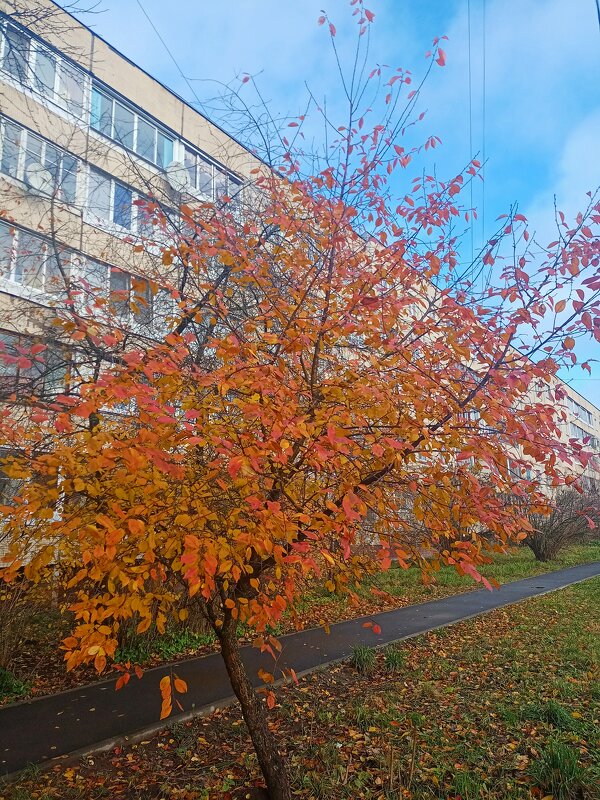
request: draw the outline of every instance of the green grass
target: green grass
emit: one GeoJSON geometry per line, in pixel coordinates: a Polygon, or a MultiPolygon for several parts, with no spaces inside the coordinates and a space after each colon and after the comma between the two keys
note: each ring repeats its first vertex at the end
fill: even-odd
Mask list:
{"type": "MultiPolygon", "coordinates": [[[[424,585],[421,570],[414,566],[407,569],[392,566],[389,570],[368,577],[356,591],[364,600],[373,599],[372,588],[383,591],[407,604],[413,604],[465,591],[482,588],[471,577],[459,575],[453,567],[443,566],[433,574],[434,582],[429,585],[424,585]]],[[[600,560],[600,541],[594,541],[569,547],[552,562],[538,562],[529,548],[524,546],[513,548],[506,554],[494,554],[492,563],[478,568],[482,575],[501,584],[581,564],[600,560]]],[[[307,593],[297,605],[297,612],[305,613],[313,607],[326,603],[346,608],[346,599],[319,586],[307,593]]]]}
{"type": "Polygon", "coordinates": [[[533,763],[529,771],[535,785],[552,796],[553,800],[576,800],[585,795],[585,773],[579,762],[579,753],[577,749],[570,745],[557,740],[550,740],[538,759],[533,763]]]}
{"type": "Polygon", "coordinates": [[[351,661],[360,674],[367,675],[373,671],[376,659],[376,653],[374,649],[363,645],[355,645],[352,649],[351,661]]]}
{"type": "MultiPolygon", "coordinates": [[[[553,562],[538,562],[529,548],[519,547],[506,554],[495,554],[493,563],[480,567],[480,571],[487,579],[492,578],[501,584],[593,561],[600,560],[600,540],[588,544],[574,546],[565,551],[553,562]]],[[[393,595],[409,593],[418,603],[418,599],[426,599],[429,595],[436,594],[438,589],[469,589],[480,586],[469,577],[459,575],[453,567],[442,567],[435,575],[436,586],[423,586],[421,571],[415,568],[404,570],[400,568],[393,568],[374,577],[370,584],[393,595]]]]}
{"type": "Polygon", "coordinates": [[[214,642],[215,638],[213,634],[207,633],[195,633],[184,627],[180,627],[167,631],[163,636],[150,637],[142,635],[133,637],[131,641],[117,649],[114,660],[118,663],[130,662],[136,664],[143,664],[149,662],[153,656],[168,661],[186,652],[191,652],[214,642]]]}
{"type": "Polygon", "coordinates": [[[8,670],[0,667],[0,700],[10,699],[11,700],[16,700],[27,695],[30,689],[30,683],[19,679],[8,670]]]}

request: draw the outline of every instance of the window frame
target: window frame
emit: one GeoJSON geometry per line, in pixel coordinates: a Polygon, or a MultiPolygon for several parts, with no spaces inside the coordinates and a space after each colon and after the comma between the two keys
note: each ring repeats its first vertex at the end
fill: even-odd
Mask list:
{"type": "Polygon", "coordinates": [[[139,196],[135,189],[92,165],[88,164],[87,176],[86,199],[84,206],[86,214],[90,215],[91,220],[83,220],[95,224],[97,220],[102,229],[110,231],[110,227],[125,232],[130,235],[137,233],[138,221],[138,211],[135,201],[139,196]],[[109,195],[108,216],[104,217],[93,208],[90,203],[92,192],[92,182],[95,178],[109,183],[109,195]],[[131,200],[129,214],[130,227],[128,227],[116,221],[115,216],[117,211],[116,196],[118,189],[129,193],[131,200]]]}
{"type": "Polygon", "coordinates": [[[27,28],[4,16],[0,18],[0,74],[16,84],[19,89],[29,91],[37,98],[56,107],[71,118],[84,121],[88,114],[89,74],[79,64],[67,58],[60,52],[44,42],[36,36],[27,28]],[[7,31],[14,31],[28,40],[28,48],[24,73],[21,79],[5,68],[5,59],[7,52],[7,31]],[[50,93],[40,89],[37,78],[38,53],[42,53],[54,62],[54,84],[50,93]],[[71,76],[81,87],[81,102],[77,103],[75,109],[70,101],[69,82],[65,76],[71,76]]]}
{"type": "Polygon", "coordinates": [[[44,196],[56,198],[60,202],[73,206],[77,204],[78,196],[80,168],[81,160],[57,145],[13,120],[0,114],[0,175],[25,184],[30,192],[26,177],[27,160],[32,149],[31,142],[39,143],[39,163],[53,175],[53,189],[52,193],[39,192],[44,196]],[[15,174],[5,171],[4,164],[5,144],[7,140],[7,125],[19,130],[19,140],[17,146],[17,157],[15,174]],[[59,163],[56,173],[50,168],[47,159],[49,147],[58,155],[59,163]],[[74,179],[72,195],[67,196],[64,189],[65,180],[68,174],[72,174],[74,179]],[[72,169],[66,166],[65,161],[72,161],[72,169]]]}
{"type": "Polygon", "coordinates": [[[53,264],[59,272],[55,259],[63,257],[67,260],[61,264],[68,277],[75,275],[79,267],[77,252],[65,246],[56,253],[51,240],[35,233],[0,220],[0,231],[4,230],[11,239],[10,245],[6,250],[9,256],[8,265],[8,270],[4,270],[0,263],[0,281],[3,285],[7,283],[11,284],[11,290],[14,294],[14,288],[18,287],[19,291],[46,298],[56,298],[61,296],[65,290],[63,286],[53,290],[51,287],[53,264]],[[46,249],[41,251],[42,264],[41,269],[42,277],[40,287],[16,278],[19,258],[29,254],[20,253],[21,239],[25,236],[32,240],[40,242],[46,249]]]}
{"type": "Polygon", "coordinates": [[[92,80],[90,95],[90,129],[96,133],[109,139],[137,157],[157,168],[164,171],[170,162],[164,163],[165,159],[159,150],[159,140],[171,142],[171,156],[173,161],[173,155],[178,138],[153,118],[139,110],[133,105],[113,91],[96,80],[92,80]],[[118,105],[133,115],[133,126],[131,134],[131,145],[124,142],[116,134],[116,111],[118,105]],[[152,129],[153,133],[153,145],[151,157],[147,154],[139,150],[140,122],[152,129]],[[94,99],[95,95],[110,101],[110,120],[105,120],[102,126],[102,113],[94,112],[94,99]]]}
{"type": "Polygon", "coordinates": [[[37,337],[2,329],[0,329],[0,352],[6,352],[7,347],[5,343],[6,338],[16,340],[12,346],[17,353],[10,358],[22,358],[32,361],[32,367],[23,367],[17,362],[11,365],[16,369],[5,372],[12,363],[5,361],[0,354],[0,398],[6,398],[14,395],[18,400],[33,395],[43,400],[50,399],[68,390],[68,373],[70,360],[68,350],[65,346],[54,340],[43,341],[37,337]],[[38,343],[38,338],[40,344],[44,344],[46,349],[37,354],[34,361],[27,352],[23,343],[27,342],[31,345],[38,343]],[[61,366],[51,366],[46,370],[48,355],[52,357],[58,356],[57,361],[61,366]],[[34,364],[38,364],[45,369],[39,375],[29,374],[34,368],[34,364]],[[54,378],[47,379],[64,365],[64,369],[61,373],[62,377],[58,381],[54,378]],[[4,384],[9,383],[14,374],[14,379],[7,389],[4,384]],[[41,381],[41,388],[37,385],[41,381]]]}

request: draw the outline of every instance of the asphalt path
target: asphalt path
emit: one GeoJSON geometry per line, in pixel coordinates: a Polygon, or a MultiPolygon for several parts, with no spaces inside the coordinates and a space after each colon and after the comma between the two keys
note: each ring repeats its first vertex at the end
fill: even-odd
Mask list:
{"type": "MultiPolygon", "coordinates": [[[[169,718],[169,722],[184,719],[233,702],[232,690],[220,656],[214,654],[148,670],[139,681],[134,676],[125,688],[116,693],[114,678],[53,695],[0,708],[0,776],[14,773],[33,763],[38,764],[69,755],[86,753],[144,731],[148,732],[165,726],[159,720],[161,701],[158,685],[161,677],[173,671],[188,683],[188,692],[180,697],[185,713],[169,718]]],[[[593,562],[502,585],[497,591],[478,590],[331,625],[329,634],[322,628],[309,629],[281,637],[282,650],[278,657],[278,668],[293,668],[298,675],[348,657],[355,645],[381,646],[445,626],[532,597],[556,590],[600,574],[600,562],[593,562]],[[366,620],[381,627],[380,635],[363,626],[366,620]]],[[[259,667],[275,673],[272,657],[246,646],[243,650],[244,662],[256,685],[260,684],[258,673],[259,667]]]]}

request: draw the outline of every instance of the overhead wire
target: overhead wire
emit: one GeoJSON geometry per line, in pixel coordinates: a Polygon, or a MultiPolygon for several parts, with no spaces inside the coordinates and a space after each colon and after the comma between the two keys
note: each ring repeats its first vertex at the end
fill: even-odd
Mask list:
{"type": "MultiPolygon", "coordinates": [[[[472,65],[471,42],[471,2],[468,0],[467,4],[468,44],[468,87],[469,109],[469,161],[473,160],[473,136],[472,113],[472,65]]],[[[473,182],[471,179],[470,184],[470,229],[471,251],[471,264],[473,270],[474,252],[474,235],[473,212],[473,182]]]]}
{"type": "Polygon", "coordinates": [[[202,107],[203,104],[191,82],[184,73],[179,63],[146,10],[142,4],[141,0],[136,0],[137,4],[155,33],[174,64],[181,77],[187,85],[199,106],[202,107]]]}
{"type": "Polygon", "coordinates": [[[482,168],[482,176],[483,180],[482,187],[482,207],[481,220],[482,248],[485,240],[485,202],[486,188],[485,179],[486,157],[486,0],[483,0],[482,9],[482,168]]]}

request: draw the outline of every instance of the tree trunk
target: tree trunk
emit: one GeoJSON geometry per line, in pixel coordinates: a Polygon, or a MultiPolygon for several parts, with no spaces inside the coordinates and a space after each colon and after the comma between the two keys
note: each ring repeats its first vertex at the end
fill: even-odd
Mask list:
{"type": "Polygon", "coordinates": [[[222,654],[233,690],[240,703],[244,719],[250,734],[260,767],[268,789],[271,800],[291,800],[291,789],[285,763],[277,748],[274,737],[268,727],[265,705],[258,697],[247,675],[241,656],[237,639],[235,619],[227,618],[222,628],[217,631],[222,654]]]}

